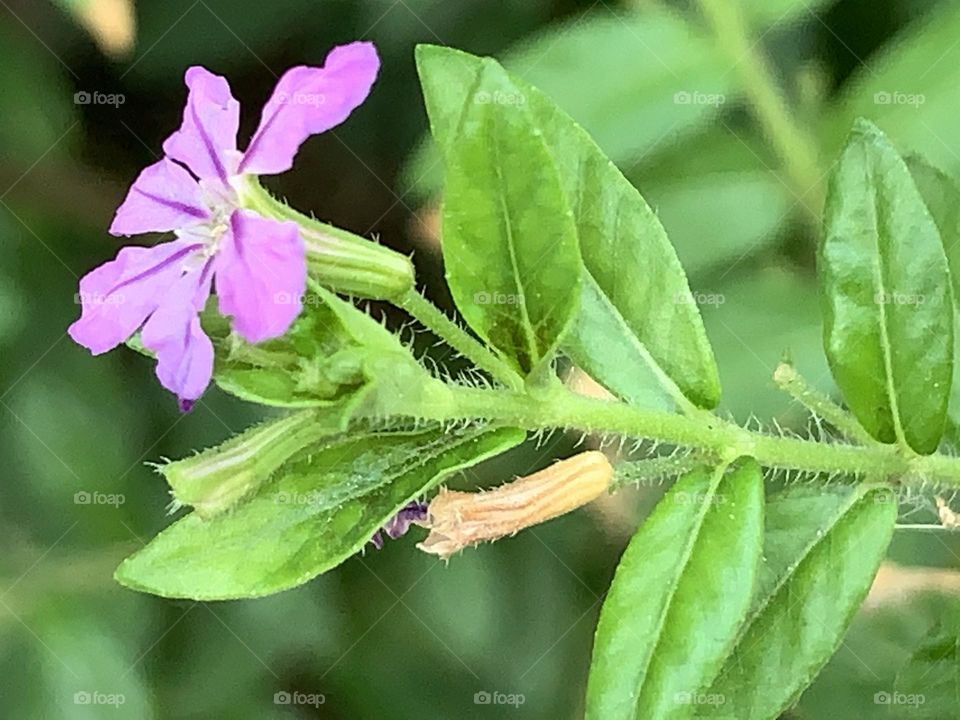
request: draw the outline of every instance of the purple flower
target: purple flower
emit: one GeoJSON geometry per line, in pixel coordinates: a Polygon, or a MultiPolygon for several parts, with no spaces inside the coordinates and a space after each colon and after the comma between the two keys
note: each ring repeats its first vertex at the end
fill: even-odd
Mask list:
{"type": "Polygon", "coordinates": [[[381,534],[381,530],[391,539],[397,539],[405,535],[411,525],[425,520],[427,516],[427,504],[416,501],[412,501],[399,510],[381,529],[376,532],[370,540],[378,551],[383,548],[384,542],[381,534]]]}
{"type": "Polygon", "coordinates": [[[290,69],[279,80],[262,113],[261,122],[244,153],[236,150],[240,108],[224,78],[195,65],[184,76],[189,93],[181,127],[163,143],[165,157],[142,171],[116,214],[109,231],[116,236],[172,231],[177,239],[151,247],[127,246],[113,259],[80,279],[81,317],[68,329],[72,338],[96,355],[115,348],[142,327],[142,343],[157,356],[157,376],[164,387],[177,394],[182,410],[188,410],[209,384],[213,367],[213,345],[202,329],[198,317],[214,285],[221,314],[232,317],[233,330],[252,344],[282,335],[299,314],[306,281],[305,248],[296,223],[266,218],[241,206],[245,177],[282,173],[292,167],[295,154],[308,136],[321,133],[343,122],[366,98],[380,68],[374,45],[360,41],[332,49],[322,68],[301,66],[290,69]]]}

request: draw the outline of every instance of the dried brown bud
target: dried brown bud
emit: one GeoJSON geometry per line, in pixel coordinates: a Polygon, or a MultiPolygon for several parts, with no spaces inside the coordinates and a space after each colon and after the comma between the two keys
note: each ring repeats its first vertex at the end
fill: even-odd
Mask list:
{"type": "Polygon", "coordinates": [[[426,520],[420,523],[431,531],[426,540],[417,546],[422,550],[446,559],[466,547],[512,535],[523,529],[557,517],[587,504],[607,491],[613,478],[614,471],[605,455],[597,451],[588,451],[557,463],[546,469],[487,491],[473,493],[442,490],[429,505],[426,520]]]}

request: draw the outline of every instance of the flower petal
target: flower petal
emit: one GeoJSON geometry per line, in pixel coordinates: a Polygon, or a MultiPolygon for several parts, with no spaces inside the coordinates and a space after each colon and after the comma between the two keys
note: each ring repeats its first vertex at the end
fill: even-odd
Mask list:
{"type": "Polygon", "coordinates": [[[200,244],[177,240],[150,247],[129,246],[121,249],[116,258],[96,268],[81,279],[78,299],[83,305],[81,318],[72,324],[68,331],[73,339],[96,355],[112,349],[132,336],[182,274],[184,263],[191,254],[202,248],[200,244]]]}
{"type": "Polygon", "coordinates": [[[164,142],[163,149],[168,156],[184,164],[200,179],[218,179],[224,183],[233,172],[232,166],[236,161],[236,141],[239,123],[239,104],[233,97],[228,83],[225,78],[211,73],[202,67],[194,66],[186,71],[185,80],[189,93],[181,127],[164,142]]]}
{"type": "Polygon", "coordinates": [[[162,386],[178,395],[182,411],[188,411],[193,402],[202,395],[209,383],[213,373],[214,353],[212,343],[201,327],[198,315],[210,290],[210,262],[201,269],[196,269],[183,276],[165,297],[162,302],[143,327],[141,338],[144,346],[154,352],[157,358],[156,374],[162,386]]]}
{"type": "Polygon", "coordinates": [[[216,257],[216,288],[221,314],[233,317],[233,328],[247,341],[255,343],[282,335],[300,312],[306,283],[305,249],[296,224],[266,219],[250,211],[238,210],[232,215],[230,230],[223,236],[221,249],[216,257]]]}
{"type": "Polygon", "coordinates": [[[258,175],[282,173],[292,167],[294,158],[301,144],[311,135],[321,133],[341,123],[365,100],[376,77],[380,64],[374,45],[367,42],[357,42],[334,48],[328,55],[322,68],[303,66],[291,68],[281,77],[271,97],[264,107],[259,128],[254,135],[240,165],[240,171],[258,175]]]}
{"type": "Polygon", "coordinates": [[[210,214],[204,203],[200,186],[187,170],[171,160],[165,158],[143,170],[131,187],[126,198],[117,211],[110,229],[110,234],[127,236],[149,232],[168,232],[208,219],[210,214]]]}

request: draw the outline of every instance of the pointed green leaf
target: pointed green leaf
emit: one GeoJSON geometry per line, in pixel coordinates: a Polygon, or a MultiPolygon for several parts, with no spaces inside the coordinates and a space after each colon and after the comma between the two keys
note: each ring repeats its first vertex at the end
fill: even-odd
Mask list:
{"type": "MultiPolygon", "coordinates": [[[[681,14],[663,7],[647,8],[642,12],[604,12],[600,9],[570,21],[553,24],[516,44],[499,59],[512,76],[539,88],[586,129],[610,158],[628,165],[671,142],[678,143],[708,122],[738,92],[736,74],[726,72],[720,51],[713,39],[681,14]]],[[[442,184],[442,173],[435,145],[423,141],[404,171],[404,184],[422,195],[438,192],[442,184]]]]}
{"type": "MultiPolygon", "coordinates": [[[[662,226],[640,194],[601,151],[588,134],[542,92],[518,78],[511,78],[513,91],[533,118],[534,130],[545,143],[557,168],[566,203],[573,211],[585,273],[575,323],[564,342],[564,350],[582,368],[616,394],[636,404],[672,409],[689,401],[704,407],[714,407],[719,401],[719,381],[716,366],[699,313],[678,260],[662,226]]],[[[422,47],[420,55],[437,55],[445,60],[448,86],[466,86],[492,62],[453,50],[422,47]]]]}
{"type": "Polygon", "coordinates": [[[652,720],[689,718],[731,648],[750,602],[759,563],[763,534],[763,486],[761,470],[753,459],[743,459],[731,470],[697,470],[681,478],[662,500],[632,540],[621,561],[600,616],[588,686],[587,720],[652,720]]]}
{"type": "Polygon", "coordinates": [[[523,440],[524,432],[512,429],[470,429],[452,432],[437,428],[422,431],[350,433],[307,449],[295,456],[278,472],[276,480],[230,512],[204,521],[195,513],[177,521],[118,567],[116,581],[130,588],[167,597],[207,600],[259,597],[295,587],[336,566],[365,547],[372,535],[409,501],[424,494],[452,474],[513,447],[523,440]]]}
{"type": "Polygon", "coordinates": [[[454,299],[469,326],[526,374],[542,368],[551,358],[576,311],[580,287],[580,265],[576,232],[554,163],[528,111],[525,98],[495,60],[480,59],[438,46],[417,47],[417,62],[433,134],[443,153],[446,178],[443,209],[443,246],[447,277],[454,299]]]}
{"type": "Polygon", "coordinates": [[[849,407],[871,435],[885,442],[899,442],[925,454],[935,450],[942,435],[953,370],[953,313],[949,274],[939,232],[903,160],[879,129],[863,119],[856,123],[831,178],[825,212],[825,232],[819,259],[825,348],[833,373],[849,407]]]}
{"type": "Polygon", "coordinates": [[[722,700],[715,704],[697,706],[697,718],[773,720],[793,704],[836,650],[851,619],[868,592],[891,538],[897,515],[896,499],[888,488],[860,487],[847,493],[825,494],[804,490],[784,493],[772,499],[766,510],[765,560],[750,615],[723,667],[706,694],[722,700]]]}
{"type": "Polygon", "coordinates": [[[906,157],[907,166],[938,228],[950,271],[954,304],[954,361],[951,393],[948,405],[945,436],[955,447],[960,443],[960,363],[955,361],[960,354],[960,333],[957,328],[958,314],[957,303],[960,298],[960,186],[952,177],[930,164],[917,154],[906,157]]]}
{"type": "Polygon", "coordinates": [[[580,367],[616,394],[634,403],[672,407],[689,401],[710,409],[719,403],[720,387],[716,365],[699,313],[682,268],[659,220],[639,193],[580,126],[558,108],[543,92],[516,79],[559,169],[565,195],[575,217],[586,278],[575,328],[567,337],[563,348],[580,367]]]}

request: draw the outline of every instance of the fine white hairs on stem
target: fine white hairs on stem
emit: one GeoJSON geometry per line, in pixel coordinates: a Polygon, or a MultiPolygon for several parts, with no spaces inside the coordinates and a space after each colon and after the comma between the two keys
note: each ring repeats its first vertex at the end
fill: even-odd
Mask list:
{"type": "Polygon", "coordinates": [[[608,491],[615,473],[605,455],[597,451],[588,451],[559,462],[541,471],[487,491],[477,492],[464,492],[441,490],[428,507],[426,519],[418,524],[430,529],[430,534],[418,547],[425,552],[447,558],[467,547],[513,535],[523,529],[562,515],[586,504],[608,491]]]}

